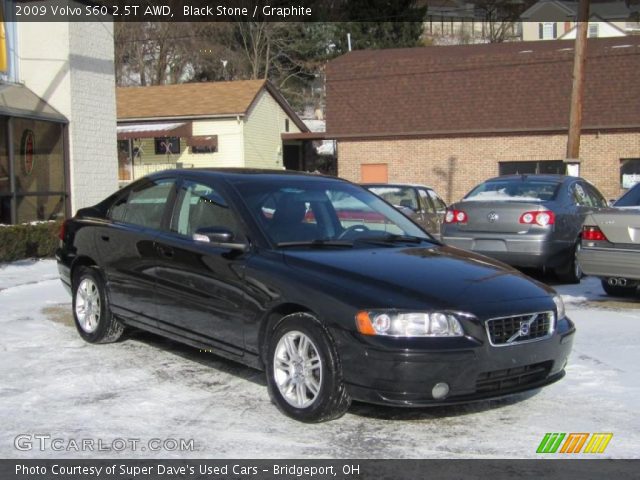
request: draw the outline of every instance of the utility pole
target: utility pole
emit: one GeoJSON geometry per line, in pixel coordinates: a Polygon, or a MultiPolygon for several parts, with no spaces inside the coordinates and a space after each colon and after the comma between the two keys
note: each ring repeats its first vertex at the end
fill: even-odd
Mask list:
{"type": "Polygon", "coordinates": [[[580,0],[579,5],[574,52],[574,61],[569,126],[566,156],[566,163],[579,163],[580,155],[580,137],[582,125],[582,116],[584,92],[584,68],[585,64],[589,15],[589,0],[580,0]]]}

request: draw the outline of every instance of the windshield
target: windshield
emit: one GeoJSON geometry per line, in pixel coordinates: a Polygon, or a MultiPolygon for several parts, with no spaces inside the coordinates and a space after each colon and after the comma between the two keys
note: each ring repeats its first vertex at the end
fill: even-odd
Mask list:
{"type": "Polygon", "coordinates": [[[234,184],[256,220],[273,243],[282,246],[289,244],[342,245],[351,245],[356,242],[377,241],[420,240],[432,240],[430,236],[401,213],[364,188],[349,183],[333,180],[319,181],[315,179],[293,179],[285,178],[267,182],[248,179],[234,184]]]}
{"type": "Polygon", "coordinates": [[[466,201],[545,201],[553,200],[561,183],[551,181],[523,178],[516,179],[506,179],[490,181],[481,184],[471,191],[464,199],[466,201]]]}

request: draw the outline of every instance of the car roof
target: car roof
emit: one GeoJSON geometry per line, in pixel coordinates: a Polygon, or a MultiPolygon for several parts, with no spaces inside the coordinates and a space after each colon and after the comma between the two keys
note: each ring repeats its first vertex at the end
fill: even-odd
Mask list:
{"type": "Polygon", "coordinates": [[[261,169],[237,168],[190,168],[186,169],[178,169],[166,170],[149,175],[148,178],[154,178],[173,175],[180,176],[197,176],[204,179],[217,179],[238,180],[252,176],[263,176],[265,181],[269,179],[284,178],[326,181],[335,181],[346,182],[346,180],[331,176],[319,174],[289,170],[261,169]]]}
{"type": "Polygon", "coordinates": [[[554,181],[558,183],[561,183],[569,179],[582,179],[578,177],[556,174],[513,174],[509,175],[504,175],[488,179],[481,183],[494,181],[507,180],[523,180],[528,179],[541,180],[554,181]]]}
{"type": "Polygon", "coordinates": [[[422,184],[402,183],[361,183],[360,185],[367,187],[400,187],[421,188],[425,188],[433,190],[433,187],[426,185],[422,184]]]}

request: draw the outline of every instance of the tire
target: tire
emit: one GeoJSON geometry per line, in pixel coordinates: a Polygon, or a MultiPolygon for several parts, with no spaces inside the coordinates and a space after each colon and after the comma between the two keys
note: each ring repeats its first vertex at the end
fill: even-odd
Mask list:
{"type": "Polygon", "coordinates": [[[572,249],[569,261],[564,265],[555,270],[557,276],[563,283],[572,284],[579,284],[583,274],[582,270],[578,260],[578,254],[581,248],[580,240],[578,240],[572,249]]]}
{"type": "Polygon", "coordinates": [[[117,341],[122,335],[124,331],[124,326],[110,311],[104,280],[99,270],[94,267],[80,267],[76,275],[74,275],[72,309],[76,327],[81,337],[89,343],[111,343],[117,341]]]}
{"type": "Polygon", "coordinates": [[[296,420],[307,423],[323,422],[341,417],[348,409],[351,403],[351,399],[344,385],[338,356],[334,345],[325,326],[312,315],[304,313],[298,313],[283,317],[270,336],[268,343],[266,372],[269,395],[281,412],[296,420]]]}
{"type": "Polygon", "coordinates": [[[613,286],[608,284],[608,278],[606,279],[602,279],[601,282],[603,290],[610,296],[623,297],[627,297],[632,296],[636,293],[637,285],[627,286],[613,286]]]}

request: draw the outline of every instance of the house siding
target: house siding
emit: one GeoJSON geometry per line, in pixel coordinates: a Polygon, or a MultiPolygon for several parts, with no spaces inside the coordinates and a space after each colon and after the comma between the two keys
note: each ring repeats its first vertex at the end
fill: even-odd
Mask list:
{"type": "MultiPolygon", "coordinates": [[[[391,139],[377,140],[339,140],[338,145],[338,175],[354,182],[361,182],[361,165],[388,163],[389,182],[420,183],[432,186],[450,203],[459,199],[476,185],[486,179],[499,174],[499,162],[509,161],[561,160],[565,157],[566,135],[556,134],[442,138],[391,139]]],[[[620,186],[620,158],[640,158],[640,131],[619,133],[595,133],[583,134],[581,141],[581,158],[580,175],[595,184],[607,198],[616,198],[624,191],[620,186]]]]}
{"type": "Polygon", "coordinates": [[[244,167],[242,138],[244,126],[242,119],[232,118],[234,119],[215,119],[203,121],[193,121],[192,132],[194,136],[218,135],[218,145],[217,152],[211,153],[192,154],[186,138],[180,138],[180,154],[155,154],[155,143],[154,138],[147,138],[134,141],[134,147],[141,148],[141,154],[135,160],[135,165],[155,166],[180,163],[187,167],[202,168],[244,167]]]}
{"type": "Polygon", "coordinates": [[[245,166],[249,168],[283,168],[282,146],[281,133],[285,133],[285,120],[289,118],[289,133],[300,133],[299,129],[294,122],[267,91],[263,90],[249,112],[246,119],[244,140],[245,166]]]}

